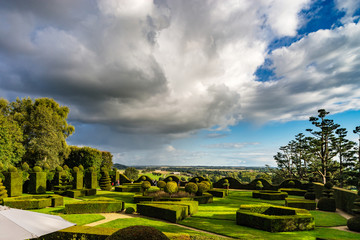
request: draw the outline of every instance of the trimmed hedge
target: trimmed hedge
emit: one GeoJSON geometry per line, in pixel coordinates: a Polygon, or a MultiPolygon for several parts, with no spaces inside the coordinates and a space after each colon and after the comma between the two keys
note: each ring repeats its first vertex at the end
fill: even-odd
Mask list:
{"type": "Polygon", "coordinates": [[[201,196],[195,196],[194,195],[193,200],[198,202],[199,204],[203,204],[212,203],[213,201],[213,195],[212,195],[208,193],[203,193],[203,195],[201,196]]]}
{"type": "Polygon", "coordinates": [[[152,217],[165,220],[171,222],[176,223],[184,219],[189,215],[188,211],[189,207],[184,205],[167,205],[147,203],[138,203],[137,206],[137,212],[140,214],[145,216],[152,217]]]}
{"type": "Polygon", "coordinates": [[[305,195],[306,191],[306,190],[299,189],[293,188],[280,188],[279,191],[288,193],[288,195],[303,196],[305,195]]]}
{"type": "Polygon", "coordinates": [[[134,226],[130,226],[119,230],[107,238],[106,240],[169,240],[169,239],[166,235],[156,228],[155,227],[147,226],[136,225],[134,226]]]}
{"type": "Polygon", "coordinates": [[[27,195],[29,196],[24,196],[9,198],[4,198],[4,205],[14,208],[23,209],[39,209],[47,207],[53,207],[62,206],[63,204],[63,197],[58,195],[37,195],[33,196],[31,195],[27,195]]]}
{"type": "Polygon", "coordinates": [[[288,197],[288,194],[285,192],[276,191],[268,190],[260,190],[258,191],[253,191],[252,193],[252,197],[254,198],[258,198],[268,200],[283,200],[288,197]]]}
{"type": "Polygon", "coordinates": [[[84,201],[68,204],[65,205],[64,213],[68,214],[72,214],[91,213],[100,213],[119,212],[123,210],[124,210],[124,202],[110,199],[111,200],[98,199],[100,200],[92,200],[84,201]]]}
{"type": "Polygon", "coordinates": [[[121,186],[116,186],[115,189],[116,192],[141,192],[141,186],[139,185],[132,186],[130,185],[123,185],[121,186]]]}
{"type": "MultiPolygon", "coordinates": [[[[76,189],[83,189],[84,187],[83,177],[84,178],[83,172],[79,171],[75,171],[74,169],[73,176],[73,188],[76,189]]],[[[74,168],[75,170],[75,167],[74,168]]]]}
{"type": "Polygon", "coordinates": [[[189,215],[191,215],[195,214],[198,210],[198,205],[199,205],[197,201],[157,201],[155,202],[151,202],[152,205],[164,205],[164,204],[168,206],[171,205],[179,205],[186,206],[188,207],[188,211],[189,215]]]}
{"type": "Polygon", "coordinates": [[[308,210],[316,210],[316,202],[313,200],[308,200],[296,198],[286,198],[285,201],[285,206],[295,208],[300,208],[308,210]]]}
{"type": "Polygon", "coordinates": [[[133,182],[136,183],[140,183],[140,185],[143,181],[147,181],[152,185],[154,185],[153,181],[154,180],[149,177],[150,176],[143,175],[142,175],[135,181],[133,182]]]}
{"type": "MultiPolygon", "coordinates": [[[[31,172],[29,176],[30,179],[28,187],[28,192],[32,194],[39,194],[46,193],[46,184],[47,176],[46,172],[35,172],[31,172]]],[[[39,170],[41,171],[41,169],[39,170]]],[[[35,167],[34,168],[35,170],[35,167]]]]}
{"type": "Polygon", "coordinates": [[[66,239],[79,240],[104,240],[111,235],[117,231],[119,230],[115,228],[102,228],[98,227],[78,226],[73,226],[56,232],[45,235],[38,238],[36,239],[43,240],[56,240],[54,239],[62,240],[66,239]]]}
{"type": "Polygon", "coordinates": [[[73,198],[82,197],[86,195],[86,190],[69,190],[65,192],[65,195],[68,197],[73,198]]]}
{"type": "Polygon", "coordinates": [[[23,191],[23,183],[22,176],[19,172],[15,171],[16,172],[2,172],[5,178],[3,184],[6,188],[8,196],[11,197],[21,196],[23,191]]]}
{"type": "Polygon", "coordinates": [[[153,197],[151,196],[145,196],[139,195],[135,195],[133,198],[133,202],[136,203],[138,203],[146,201],[153,201],[153,197]]]}
{"type": "Polygon", "coordinates": [[[228,191],[224,190],[211,189],[211,190],[206,191],[215,197],[218,197],[223,198],[228,195],[228,191]]]}
{"type": "Polygon", "coordinates": [[[241,205],[239,209],[236,214],[236,224],[251,227],[271,232],[298,231],[309,230],[313,230],[315,226],[314,218],[311,215],[307,210],[301,209],[284,207],[268,205],[241,205]]]}

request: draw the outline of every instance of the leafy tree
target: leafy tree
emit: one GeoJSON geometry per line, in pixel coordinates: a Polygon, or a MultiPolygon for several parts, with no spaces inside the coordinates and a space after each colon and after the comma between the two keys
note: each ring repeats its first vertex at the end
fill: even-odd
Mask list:
{"type": "Polygon", "coordinates": [[[317,172],[321,175],[323,183],[326,183],[326,176],[333,170],[334,164],[333,158],[337,154],[336,150],[330,148],[330,142],[334,135],[334,131],[340,126],[332,121],[334,120],[327,119],[326,116],[330,113],[323,110],[325,109],[321,109],[317,111],[319,112],[318,117],[310,117],[310,122],[319,130],[317,131],[310,129],[306,130],[311,133],[314,137],[313,137],[309,146],[311,147],[311,151],[319,160],[317,164],[313,164],[313,166],[317,172]]]}
{"type": "Polygon", "coordinates": [[[102,159],[101,166],[102,166],[108,169],[111,169],[113,165],[112,159],[113,155],[110,152],[104,151],[101,152],[102,159]]]}
{"type": "Polygon", "coordinates": [[[0,99],[0,161],[6,169],[9,165],[14,165],[20,162],[25,152],[25,150],[22,144],[23,138],[23,134],[20,127],[17,122],[13,120],[13,116],[9,115],[9,102],[1,97],[0,99]]]}
{"type": "Polygon", "coordinates": [[[58,165],[60,165],[69,153],[69,149],[66,143],[66,138],[70,136],[74,131],[74,127],[68,124],[66,120],[69,112],[69,108],[65,106],[60,106],[55,100],[48,98],[39,98],[34,101],[28,97],[21,100],[18,97],[15,102],[10,103],[9,113],[17,121],[21,128],[23,133],[23,144],[26,151],[23,157],[23,162],[27,162],[31,166],[49,164],[52,170],[58,165]]]}
{"type": "Polygon", "coordinates": [[[103,161],[103,157],[102,152],[96,149],[89,147],[84,147],[70,146],[70,152],[69,156],[65,159],[64,164],[68,165],[71,168],[81,165],[86,169],[90,167],[95,167],[95,169],[100,169],[100,167],[103,161]]]}
{"type": "Polygon", "coordinates": [[[124,175],[126,176],[130,179],[138,179],[138,176],[139,172],[136,168],[132,167],[129,167],[125,170],[124,175]]]}

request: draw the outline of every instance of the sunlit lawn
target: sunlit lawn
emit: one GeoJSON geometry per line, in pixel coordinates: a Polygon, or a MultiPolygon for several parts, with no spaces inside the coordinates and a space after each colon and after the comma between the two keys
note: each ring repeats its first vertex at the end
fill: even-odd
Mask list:
{"type": "MultiPolygon", "coordinates": [[[[272,239],[276,240],[303,239],[316,239],[316,237],[326,239],[360,239],[360,234],[331,229],[324,227],[341,226],[346,225],[346,219],[336,213],[316,211],[310,211],[315,220],[316,229],[312,231],[302,231],[292,232],[272,233],[247,227],[236,225],[236,211],[241,204],[267,204],[267,203],[284,206],[284,200],[278,200],[272,201],[252,198],[252,191],[230,191],[230,195],[225,198],[215,198],[213,203],[199,205],[198,212],[192,216],[180,222],[181,225],[187,226],[206,231],[238,239],[272,239]]],[[[100,225],[100,227],[115,228],[122,228],[134,225],[142,225],[153,226],[166,233],[170,238],[178,235],[187,236],[197,240],[213,239],[217,240],[223,238],[188,229],[165,222],[145,218],[135,217],[133,218],[119,219],[100,225]]],[[[62,214],[64,206],[60,207],[40,209],[34,211],[43,213],[58,214],[67,220],[82,225],[103,219],[104,217],[99,214],[72,214],[70,215],[62,214]]],[[[134,207],[136,210],[136,204],[132,203],[133,197],[136,193],[132,193],[108,191],[98,191],[96,196],[81,197],[80,199],[64,198],[65,204],[77,201],[94,199],[102,197],[117,199],[125,202],[125,207],[134,207]]]]}

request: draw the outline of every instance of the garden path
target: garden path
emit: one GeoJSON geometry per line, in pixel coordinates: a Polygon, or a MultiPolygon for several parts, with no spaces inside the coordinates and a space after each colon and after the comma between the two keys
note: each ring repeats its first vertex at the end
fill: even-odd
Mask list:
{"type": "MultiPolygon", "coordinates": [[[[105,217],[106,218],[95,222],[84,225],[85,226],[95,226],[112,221],[117,219],[124,218],[142,217],[143,218],[152,219],[158,221],[162,221],[162,220],[154,218],[149,217],[145,217],[138,214],[134,214],[116,213],[100,213],[101,215],[105,217]]],[[[167,222],[169,224],[175,225],[180,227],[199,232],[205,233],[216,236],[228,239],[234,239],[229,237],[217,234],[211,232],[205,231],[190,227],[174,223],[170,223],[166,221],[163,222],[167,222]]]]}

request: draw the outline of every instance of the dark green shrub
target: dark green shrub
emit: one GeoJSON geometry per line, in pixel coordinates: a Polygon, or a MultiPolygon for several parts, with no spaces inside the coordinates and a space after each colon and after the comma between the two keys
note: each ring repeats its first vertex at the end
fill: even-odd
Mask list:
{"type": "Polygon", "coordinates": [[[188,210],[188,206],[180,205],[155,204],[149,203],[138,203],[137,206],[137,212],[142,215],[150,217],[152,217],[165,220],[170,222],[177,223],[177,222],[182,220],[188,216],[189,214],[188,210]]]}
{"type": "Polygon", "coordinates": [[[88,189],[96,189],[98,184],[97,183],[97,175],[95,171],[94,167],[89,167],[87,171],[85,173],[85,187],[88,189]]]}
{"type": "Polygon", "coordinates": [[[308,210],[316,210],[316,203],[314,200],[310,200],[295,198],[286,198],[285,201],[285,206],[295,208],[300,208],[308,210]]]}
{"type": "Polygon", "coordinates": [[[185,187],[185,191],[191,194],[195,194],[198,190],[198,188],[197,184],[193,182],[190,182],[186,184],[185,187]]]}
{"type": "Polygon", "coordinates": [[[29,166],[26,162],[24,162],[21,167],[23,171],[28,171],[30,167],[29,166]]]}
{"type": "Polygon", "coordinates": [[[23,183],[22,174],[16,171],[18,170],[14,167],[10,167],[8,170],[8,172],[3,172],[5,179],[3,183],[6,188],[8,196],[10,197],[14,197],[22,195],[23,189],[23,183]]]}
{"type": "Polygon", "coordinates": [[[304,196],[305,199],[314,200],[316,199],[316,195],[314,189],[314,185],[312,176],[311,178],[310,176],[309,181],[307,191],[304,196]]]}
{"type": "Polygon", "coordinates": [[[324,197],[321,197],[318,202],[318,209],[324,211],[328,211],[335,212],[336,210],[336,202],[334,198],[333,197],[333,189],[332,191],[333,184],[329,181],[325,183],[324,187],[325,187],[322,192],[322,193],[324,197]]]}
{"type": "Polygon", "coordinates": [[[357,215],[356,216],[349,219],[348,218],[347,225],[350,230],[360,232],[360,189],[357,194],[358,196],[355,200],[353,204],[355,207],[356,208],[351,210],[357,215]]]}
{"type": "Polygon", "coordinates": [[[178,187],[177,183],[173,181],[169,181],[168,183],[167,181],[165,188],[164,187],[165,192],[169,193],[170,196],[170,198],[172,194],[178,192],[178,187]]]}
{"type": "Polygon", "coordinates": [[[221,190],[217,189],[215,190],[214,189],[206,191],[215,197],[219,197],[222,198],[226,196],[227,196],[227,190],[221,190]]]}
{"type": "Polygon", "coordinates": [[[137,226],[132,226],[125,228],[121,229],[109,236],[106,240],[169,240],[169,238],[164,234],[160,231],[153,227],[136,225],[137,226]]]}
{"type": "Polygon", "coordinates": [[[30,179],[28,187],[28,192],[32,194],[38,194],[45,193],[46,191],[46,172],[42,172],[40,167],[35,167],[33,168],[34,172],[31,172],[29,176],[30,179]]]}
{"type": "Polygon", "coordinates": [[[158,181],[157,183],[157,187],[161,189],[161,190],[165,188],[166,186],[166,182],[162,181],[158,181]]]}
{"type": "Polygon", "coordinates": [[[73,170],[73,188],[76,189],[83,189],[84,184],[83,181],[83,173],[78,167],[74,167],[73,170]]]}
{"type": "Polygon", "coordinates": [[[261,190],[263,187],[263,185],[261,181],[257,181],[256,185],[256,189],[259,190],[261,190]]]}
{"type": "Polygon", "coordinates": [[[128,207],[125,209],[125,213],[128,214],[133,214],[135,211],[136,210],[132,207],[128,207]]]}
{"type": "Polygon", "coordinates": [[[118,212],[122,211],[124,208],[124,202],[111,199],[109,200],[94,200],[84,201],[68,204],[65,205],[64,213],[68,214],[72,214],[91,213],[101,213],[118,212]]]}
{"type": "Polygon", "coordinates": [[[28,195],[24,196],[9,198],[5,198],[3,203],[10,207],[22,209],[39,209],[47,207],[53,207],[62,206],[63,204],[63,197],[56,195],[28,195]]]}
{"type": "Polygon", "coordinates": [[[101,177],[99,181],[99,185],[102,190],[105,190],[110,191],[112,189],[111,182],[111,178],[110,180],[109,173],[105,170],[104,169],[101,173],[101,177]]]}
{"type": "Polygon", "coordinates": [[[116,192],[140,192],[141,190],[141,186],[135,185],[136,186],[131,186],[124,185],[120,186],[116,186],[115,189],[116,192]]]}

